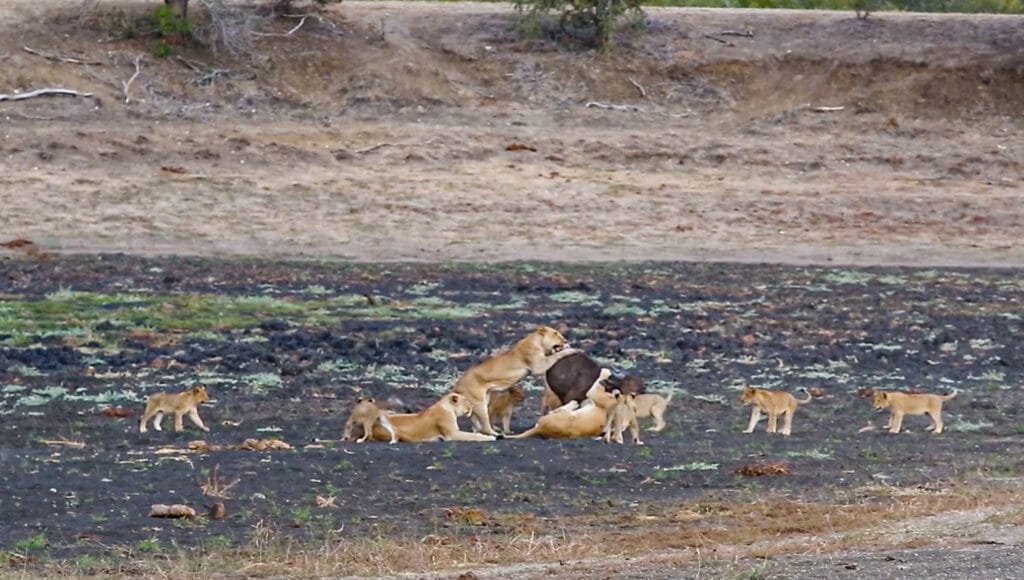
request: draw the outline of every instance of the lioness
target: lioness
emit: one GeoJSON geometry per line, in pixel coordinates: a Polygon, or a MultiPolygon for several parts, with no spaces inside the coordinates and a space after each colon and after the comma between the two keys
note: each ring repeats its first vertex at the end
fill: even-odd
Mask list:
{"type": "Polygon", "coordinates": [[[668,399],[657,394],[644,394],[636,395],[634,400],[635,412],[637,418],[653,417],[654,422],[654,426],[653,430],[660,432],[665,428],[664,414],[668,404],[672,400],[673,393],[669,393],[668,399]]]}
{"type": "Polygon", "coordinates": [[[635,404],[636,394],[623,394],[616,390],[612,392],[616,402],[607,412],[607,417],[604,427],[604,439],[606,443],[614,442],[623,444],[623,433],[628,426],[631,432],[634,444],[643,445],[639,435],[640,431],[637,419],[635,404]]]}
{"type": "Polygon", "coordinates": [[[531,373],[542,375],[556,362],[562,358],[579,351],[568,348],[568,343],[562,334],[551,327],[539,326],[536,330],[517,342],[513,347],[469,368],[458,380],[452,391],[469,398],[473,406],[471,417],[475,430],[490,435],[494,435],[487,408],[487,393],[492,390],[505,389],[517,383],[531,373]]]}
{"type": "Polygon", "coordinates": [[[808,394],[806,399],[799,400],[789,392],[764,389],[747,386],[739,398],[742,403],[752,405],[752,411],[750,421],[744,433],[752,433],[763,412],[768,414],[767,433],[776,433],[778,416],[784,414],[785,418],[784,426],[779,433],[787,436],[791,434],[793,415],[799,405],[809,402],[813,397],[803,388],[798,389],[808,394]]]}
{"type": "Polygon", "coordinates": [[[554,438],[596,437],[601,435],[606,422],[607,410],[615,404],[615,397],[606,391],[601,382],[610,376],[609,369],[602,369],[598,378],[587,392],[588,401],[582,407],[575,401],[571,401],[564,406],[554,410],[540,418],[534,427],[517,435],[508,436],[509,439],[517,439],[535,436],[554,438]]]}
{"type": "MultiPolygon", "coordinates": [[[[471,414],[473,406],[467,397],[456,393],[448,393],[441,397],[436,403],[419,413],[397,414],[388,415],[388,419],[396,432],[399,440],[403,442],[422,442],[443,440],[448,441],[492,441],[496,439],[493,435],[459,431],[457,416],[467,416],[471,414]]],[[[371,438],[377,441],[390,441],[391,433],[378,423],[373,423],[371,438]]]]}
{"type": "Polygon", "coordinates": [[[381,427],[390,433],[389,443],[393,444],[398,442],[397,434],[384,411],[378,406],[373,398],[367,398],[359,397],[349,416],[344,429],[343,439],[347,441],[354,437],[354,429],[358,424],[362,429],[362,436],[355,440],[358,443],[366,442],[372,431],[372,426],[379,423],[381,427]]]}
{"type": "Polygon", "coordinates": [[[522,387],[518,385],[515,385],[506,390],[490,392],[488,402],[488,413],[491,420],[496,421],[501,420],[503,432],[507,434],[510,430],[512,414],[516,406],[525,399],[525,393],[522,387]]]}
{"type": "Polygon", "coordinates": [[[148,420],[155,416],[153,423],[155,430],[162,431],[161,424],[165,413],[174,412],[174,430],[180,433],[183,429],[183,418],[187,413],[192,423],[205,432],[209,432],[199,415],[197,409],[200,404],[210,400],[205,386],[199,385],[187,391],[179,393],[158,393],[151,396],[148,400],[139,428],[140,433],[146,433],[148,420]]]}
{"type": "Polygon", "coordinates": [[[945,395],[929,394],[912,394],[900,392],[875,390],[873,397],[873,405],[878,412],[886,408],[890,408],[890,417],[887,426],[889,432],[895,434],[900,432],[904,415],[918,415],[927,414],[932,421],[932,425],[927,428],[937,434],[943,432],[942,409],[943,402],[953,398],[959,393],[955,388],[951,393],[945,395]]]}

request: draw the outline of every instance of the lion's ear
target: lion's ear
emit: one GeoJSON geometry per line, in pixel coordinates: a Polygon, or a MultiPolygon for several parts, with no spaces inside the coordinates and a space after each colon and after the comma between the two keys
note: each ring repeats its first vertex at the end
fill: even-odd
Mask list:
{"type": "Polygon", "coordinates": [[[357,404],[364,402],[365,398],[361,396],[357,398],[357,404]]]}
{"type": "Polygon", "coordinates": [[[375,399],[372,397],[368,398],[365,400],[370,403],[375,403],[375,399]]]}
{"type": "Polygon", "coordinates": [[[451,398],[450,401],[454,404],[458,404],[460,400],[460,395],[456,394],[451,394],[451,398]]]}

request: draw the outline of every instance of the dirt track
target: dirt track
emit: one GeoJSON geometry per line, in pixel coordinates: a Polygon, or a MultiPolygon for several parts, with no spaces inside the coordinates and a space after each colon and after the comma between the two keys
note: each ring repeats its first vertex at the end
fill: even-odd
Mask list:
{"type": "MultiPolygon", "coordinates": [[[[356,3],[331,8],[332,26],[311,21],[291,38],[257,37],[251,57],[212,57],[191,48],[179,51],[186,61],[153,58],[144,40],[112,40],[119,12],[107,5],[57,18],[51,11],[26,22],[31,2],[7,8],[0,85],[7,91],[59,84],[96,93],[95,99],[39,99],[0,106],[5,123],[0,150],[8,169],[0,178],[0,217],[5,233],[69,252],[332,256],[358,260],[729,260],[804,263],[1021,265],[1022,218],[1024,51],[1019,18],[883,14],[862,23],[850,14],[776,11],[652,10],[646,36],[623,36],[612,59],[518,40],[510,8],[498,4],[356,3]],[[91,66],[55,62],[21,50],[24,45],[44,53],[101,63],[91,66]],[[139,54],[142,68],[126,106],[124,86],[139,54]],[[752,31],[753,38],[727,37],[727,45],[707,38],[727,29],[752,31]],[[629,112],[585,107],[589,102],[637,107],[629,112]],[[835,112],[813,112],[819,106],[844,108],[835,112]]],[[[291,28],[292,22],[266,21],[264,31],[291,28]]]]}

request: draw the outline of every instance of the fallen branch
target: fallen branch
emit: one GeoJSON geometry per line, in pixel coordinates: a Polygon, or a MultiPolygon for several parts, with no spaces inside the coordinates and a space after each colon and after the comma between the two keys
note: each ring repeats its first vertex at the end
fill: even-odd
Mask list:
{"type": "Polygon", "coordinates": [[[136,56],[134,60],[135,72],[127,81],[122,82],[124,90],[125,99],[124,101],[127,105],[130,101],[130,97],[129,92],[132,82],[134,82],[141,72],[141,68],[140,64],[141,56],[136,56]]]}
{"type": "Polygon", "coordinates": [[[23,50],[31,54],[50,60],[66,63],[82,65],[103,65],[104,63],[96,61],[87,61],[79,59],[44,53],[26,46],[23,50]]]}
{"type": "Polygon", "coordinates": [[[811,110],[815,112],[823,113],[844,111],[845,107],[843,106],[821,106],[817,107],[813,107],[811,110]]]}
{"type": "Polygon", "coordinates": [[[647,96],[646,91],[642,85],[641,85],[632,78],[628,78],[629,82],[635,86],[639,91],[642,98],[646,98],[647,96]]]}
{"type": "Polygon", "coordinates": [[[631,112],[641,112],[644,110],[639,107],[632,105],[628,105],[606,104],[594,101],[591,101],[586,103],[585,107],[590,108],[597,108],[620,111],[631,112]]]}
{"type": "Polygon", "coordinates": [[[719,35],[726,36],[737,36],[749,38],[753,38],[754,34],[750,31],[743,31],[726,30],[719,32],[719,35]]]}
{"type": "Polygon", "coordinates": [[[392,146],[392,143],[383,142],[378,144],[361,149],[355,151],[355,153],[360,154],[368,153],[384,147],[392,146]]]}
{"type": "Polygon", "coordinates": [[[69,89],[57,88],[45,88],[38,89],[24,93],[6,94],[0,94],[0,101],[18,101],[43,96],[56,96],[93,97],[92,93],[87,93],[69,89]]]}
{"type": "Polygon", "coordinates": [[[64,439],[55,440],[43,440],[42,442],[47,445],[52,446],[62,446],[81,449],[85,447],[86,445],[84,441],[76,441],[64,439]]]}
{"type": "Polygon", "coordinates": [[[311,15],[303,15],[298,25],[294,27],[286,33],[269,33],[253,32],[252,34],[257,36],[272,37],[288,37],[300,29],[305,23],[307,19],[311,15]]]}
{"type": "Polygon", "coordinates": [[[732,43],[728,41],[711,35],[704,35],[705,38],[710,39],[728,46],[734,46],[733,43],[732,43]]]}

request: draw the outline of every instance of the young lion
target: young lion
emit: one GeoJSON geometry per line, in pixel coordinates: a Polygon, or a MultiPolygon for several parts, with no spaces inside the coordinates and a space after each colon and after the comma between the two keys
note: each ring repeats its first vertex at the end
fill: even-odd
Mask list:
{"type": "Polygon", "coordinates": [[[356,439],[357,443],[365,442],[371,434],[373,425],[377,424],[390,433],[390,445],[398,442],[397,434],[384,411],[378,406],[373,398],[367,398],[359,397],[345,425],[343,439],[347,441],[356,436],[355,427],[361,427],[362,436],[356,439]]]}
{"type": "MultiPolygon", "coordinates": [[[[492,441],[497,438],[491,435],[460,431],[457,420],[458,416],[470,416],[474,407],[467,397],[456,393],[448,393],[440,398],[436,403],[420,413],[394,414],[387,416],[401,442],[452,441],[492,441]]],[[[377,441],[389,441],[392,434],[379,423],[373,423],[371,438],[377,441]]]]}
{"type": "Polygon", "coordinates": [[[927,394],[912,394],[899,392],[875,390],[873,397],[873,405],[878,412],[886,408],[890,408],[890,418],[886,426],[890,433],[898,434],[901,429],[903,419],[905,415],[918,415],[927,414],[933,423],[926,429],[931,430],[936,434],[942,433],[944,425],[942,418],[942,403],[957,396],[958,391],[955,389],[947,395],[927,394]]]}
{"type": "Polygon", "coordinates": [[[640,431],[638,423],[635,402],[637,395],[631,393],[623,395],[617,389],[612,393],[617,402],[607,411],[607,417],[604,427],[604,439],[607,444],[613,441],[623,445],[623,433],[628,426],[633,438],[633,443],[637,445],[644,445],[639,436],[640,431]]]}
{"type": "Polygon", "coordinates": [[[515,385],[504,391],[493,391],[489,394],[488,407],[488,413],[491,420],[494,421],[501,420],[503,432],[508,433],[510,429],[512,414],[516,406],[525,399],[525,393],[522,387],[518,385],[515,385]]]}
{"type": "Polygon", "coordinates": [[[634,400],[636,417],[640,418],[653,417],[654,421],[654,431],[660,432],[665,428],[666,424],[664,418],[664,414],[671,399],[674,393],[670,393],[667,399],[657,394],[642,394],[636,395],[634,400]]]}
{"type": "Polygon", "coordinates": [[[199,385],[192,389],[179,393],[156,393],[149,398],[143,415],[140,422],[139,433],[146,433],[148,420],[155,415],[153,422],[155,430],[162,431],[161,424],[165,413],[174,412],[174,430],[180,433],[183,429],[183,418],[187,413],[192,423],[205,432],[209,432],[209,428],[205,426],[198,413],[198,406],[202,403],[210,401],[205,385],[199,385]]]}
{"type": "Polygon", "coordinates": [[[540,326],[533,332],[519,341],[512,347],[468,369],[457,381],[452,391],[468,398],[473,406],[471,417],[475,430],[490,435],[494,435],[487,407],[487,392],[494,390],[506,389],[517,383],[529,374],[543,375],[555,362],[568,355],[579,351],[568,348],[568,343],[562,334],[551,327],[540,326]]]}
{"type": "Polygon", "coordinates": [[[767,433],[776,433],[778,416],[784,414],[785,418],[784,426],[779,433],[787,436],[791,434],[793,415],[799,405],[809,402],[813,397],[803,388],[798,389],[808,394],[806,399],[799,400],[788,392],[764,389],[747,386],[739,398],[742,403],[752,405],[752,411],[750,421],[744,433],[752,433],[763,412],[768,414],[767,433]]]}
{"type": "Polygon", "coordinates": [[[550,438],[564,438],[595,437],[600,436],[607,420],[607,410],[615,404],[615,397],[604,389],[602,382],[610,376],[609,369],[602,369],[601,373],[587,393],[587,403],[580,407],[576,401],[571,401],[566,405],[550,412],[540,418],[534,427],[517,435],[508,436],[509,439],[517,439],[535,436],[550,438]]]}

